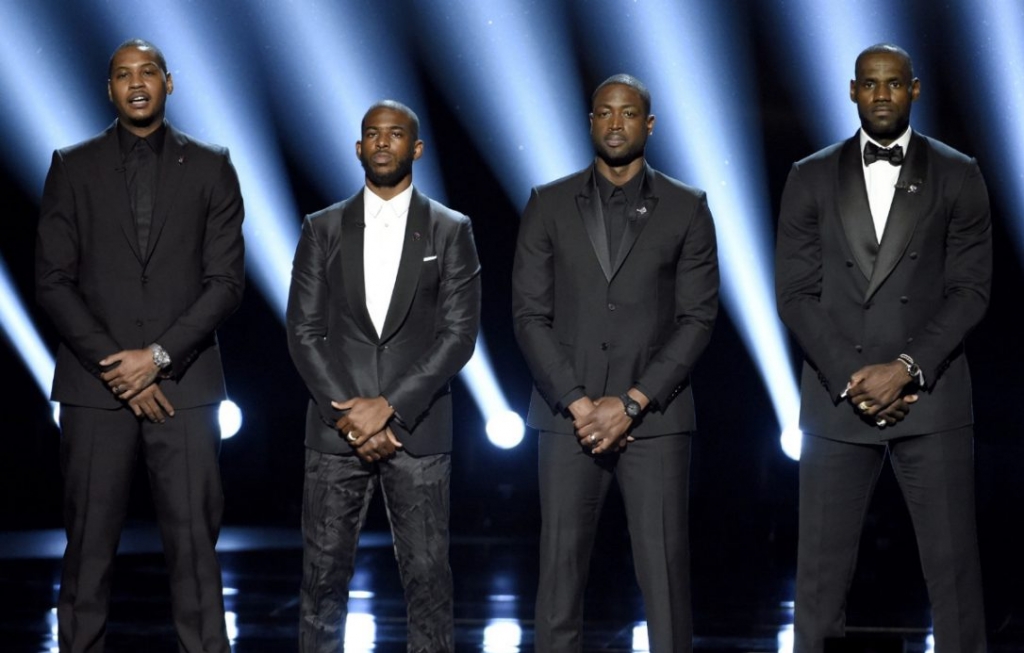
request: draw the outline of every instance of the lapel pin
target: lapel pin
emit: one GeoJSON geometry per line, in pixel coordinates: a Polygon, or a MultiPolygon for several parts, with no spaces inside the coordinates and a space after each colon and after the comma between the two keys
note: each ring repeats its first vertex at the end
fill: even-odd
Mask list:
{"type": "Polygon", "coordinates": [[[413,238],[416,242],[417,241],[421,239],[421,234],[418,232],[414,232],[413,234],[413,238]]]}
{"type": "Polygon", "coordinates": [[[180,166],[181,165],[184,163],[185,159],[184,155],[179,155],[177,162],[180,166]]]}
{"type": "Polygon", "coordinates": [[[640,208],[636,209],[636,213],[642,215],[646,214],[647,210],[646,206],[641,206],[640,208]]]}

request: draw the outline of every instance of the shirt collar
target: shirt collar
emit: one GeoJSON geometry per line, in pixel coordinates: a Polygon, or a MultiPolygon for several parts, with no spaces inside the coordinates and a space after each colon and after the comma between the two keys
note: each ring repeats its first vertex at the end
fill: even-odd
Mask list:
{"type": "Polygon", "coordinates": [[[413,187],[411,184],[410,186],[388,201],[375,194],[369,187],[364,187],[364,201],[365,213],[368,218],[377,218],[386,207],[396,216],[400,217],[407,214],[410,206],[413,187]]]}
{"type": "Polygon", "coordinates": [[[119,143],[119,147],[122,159],[126,159],[128,155],[140,140],[145,141],[158,157],[161,156],[167,130],[166,122],[162,122],[158,128],[152,133],[146,137],[142,138],[132,133],[122,125],[119,119],[117,126],[117,134],[119,143]]]}
{"type": "Polygon", "coordinates": [[[627,206],[637,205],[646,172],[646,165],[640,171],[624,184],[620,187],[615,186],[613,182],[609,180],[601,174],[595,168],[594,173],[602,203],[607,204],[616,188],[620,188],[624,191],[627,206]]]}
{"type": "Polygon", "coordinates": [[[870,136],[861,128],[859,132],[860,146],[860,151],[863,152],[867,143],[872,143],[881,148],[891,148],[897,145],[901,146],[905,157],[908,146],[911,139],[912,130],[909,126],[902,135],[887,146],[883,146],[870,136]]]}

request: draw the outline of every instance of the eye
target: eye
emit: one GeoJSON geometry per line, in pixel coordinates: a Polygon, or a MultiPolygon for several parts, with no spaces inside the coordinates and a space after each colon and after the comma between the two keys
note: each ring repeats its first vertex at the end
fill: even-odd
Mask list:
{"type": "Polygon", "coordinates": [[[394,139],[401,139],[404,135],[403,131],[397,130],[396,130],[391,132],[391,137],[394,139]]]}

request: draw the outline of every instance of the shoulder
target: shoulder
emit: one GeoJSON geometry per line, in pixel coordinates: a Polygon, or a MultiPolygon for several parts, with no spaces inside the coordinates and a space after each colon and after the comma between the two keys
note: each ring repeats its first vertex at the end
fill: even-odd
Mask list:
{"type": "Polygon", "coordinates": [[[969,156],[942,142],[918,132],[914,132],[914,137],[910,144],[913,146],[919,144],[928,148],[930,157],[935,157],[936,161],[957,165],[966,165],[971,163],[975,160],[969,156]]]}
{"type": "Polygon", "coordinates": [[[851,142],[851,138],[847,140],[835,143],[799,160],[793,164],[793,168],[810,169],[831,165],[837,163],[839,158],[840,151],[851,142]]]}
{"type": "Polygon", "coordinates": [[[330,205],[307,215],[305,220],[313,224],[320,225],[336,221],[340,223],[344,211],[358,199],[360,198],[362,190],[360,192],[343,200],[330,205]]]}
{"type": "Polygon", "coordinates": [[[532,189],[532,193],[541,196],[556,196],[564,194],[576,195],[590,179],[593,170],[593,166],[588,166],[587,168],[547,183],[536,186],[532,189]]]}
{"type": "Polygon", "coordinates": [[[225,159],[230,157],[226,147],[205,142],[198,139],[176,129],[172,126],[168,124],[165,147],[173,144],[186,150],[190,156],[195,157],[215,159],[225,159]]]}
{"type": "Polygon", "coordinates": [[[421,201],[428,208],[431,219],[443,225],[450,225],[454,226],[463,225],[469,225],[471,222],[468,216],[445,205],[423,194],[418,191],[414,191],[414,201],[421,201]]]}
{"type": "Polygon", "coordinates": [[[66,162],[89,161],[101,155],[110,147],[116,147],[116,122],[102,132],[84,141],[56,150],[56,156],[66,162]]]}
{"type": "Polygon", "coordinates": [[[702,201],[707,194],[701,189],[683,182],[667,175],[653,168],[648,168],[649,181],[652,191],[657,195],[679,200],[698,201],[702,201]]]}

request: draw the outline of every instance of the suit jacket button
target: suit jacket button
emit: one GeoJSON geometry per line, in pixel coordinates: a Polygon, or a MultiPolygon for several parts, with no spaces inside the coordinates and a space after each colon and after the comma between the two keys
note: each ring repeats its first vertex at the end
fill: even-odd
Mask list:
{"type": "Polygon", "coordinates": [[[909,253],[909,258],[916,260],[918,257],[918,253],[915,251],[909,253]]]}
{"type": "Polygon", "coordinates": [[[858,353],[862,352],[863,348],[862,346],[858,344],[857,346],[856,344],[854,348],[858,353]]]}
{"type": "Polygon", "coordinates": [[[851,268],[854,266],[854,262],[851,260],[846,260],[845,263],[846,267],[851,268]]]}
{"type": "Polygon", "coordinates": [[[873,305],[873,303],[869,301],[864,304],[863,307],[866,310],[870,309],[873,305]]]}
{"type": "Polygon", "coordinates": [[[142,327],[144,323],[143,320],[139,319],[137,319],[135,323],[137,327],[142,327]]]}
{"type": "Polygon", "coordinates": [[[142,275],[141,280],[142,283],[145,284],[148,282],[148,276],[146,275],[142,275]]]}
{"type": "Polygon", "coordinates": [[[602,342],[601,345],[601,350],[603,351],[607,350],[609,345],[608,344],[607,342],[602,342]]]}
{"type": "Polygon", "coordinates": [[[616,305],[612,303],[609,303],[607,306],[609,311],[613,311],[616,310],[616,305]]]}
{"type": "Polygon", "coordinates": [[[906,296],[901,296],[899,300],[902,304],[906,304],[909,302],[909,298],[906,296]]]}

